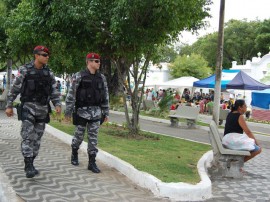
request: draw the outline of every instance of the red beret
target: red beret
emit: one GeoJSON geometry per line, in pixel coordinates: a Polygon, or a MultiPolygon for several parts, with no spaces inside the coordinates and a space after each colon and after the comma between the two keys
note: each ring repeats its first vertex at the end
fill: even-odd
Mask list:
{"type": "Polygon", "coordinates": [[[49,54],[50,54],[49,49],[47,47],[43,46],[36,46],[34,49],[33,53],[35,54],[41,52],[39,51],[43,51],[49,54]]]}
{"type": "Polygon", "coordinates": [[[88,53],[86,57],[88,59],[100,59],[100,55],[96,53],[88,53]]]}

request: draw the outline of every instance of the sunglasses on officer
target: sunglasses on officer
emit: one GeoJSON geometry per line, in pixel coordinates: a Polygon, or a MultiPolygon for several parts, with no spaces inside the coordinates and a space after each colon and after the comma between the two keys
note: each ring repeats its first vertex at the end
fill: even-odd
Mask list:
{"type": "Polygon", "coordinates": [[[47,53],[39,53],[36,55],[40,55],[44,57],[48,57],[50,55],[47,53]]]}
{"type": "Polygon", "coordinates": [[[89,60],[89,61],[97,63],[100,63],[100,60],[89,60]]]}

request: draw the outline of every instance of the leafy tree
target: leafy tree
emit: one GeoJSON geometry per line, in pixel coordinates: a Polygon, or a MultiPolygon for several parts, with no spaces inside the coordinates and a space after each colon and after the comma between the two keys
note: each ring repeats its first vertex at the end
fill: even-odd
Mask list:
{"type": "MultiPolygon", "coordinates": [[[[13,48],[10,53],[14,57],[19,53],[26,55],[31,53],[34,44],[47,44],[54,54],[50,61],[54,70],[58,72],[72,72],[79,69],[84,66],[84,59],[86,54],[90,49],[99,52],[103,57],[104,70],[109,78],[117,79],[120,84],[120,89],[128,80],[128,85],[125,86],[128,92],[131,96],[132,109],[133,113],[131,119],[126,112],[127,124],[132,134],[137,134],[139,127],[139,112],[141,100],[138,103],[138,86],[141,81],[145,82],[146,74],[150,60],[156,59],[158,47],[166,45],[177,39],[180,31],[185,30],[196,30],[204,25],[202,19],[209,16],[207,6],[211,3],[210,0],[192,0],[188,1],[180,0],[160,0],[148,1],[140,0],[136,1],[124,0],[94,0],[90,1],[84,0],[65,0],[59,1],[41,0],[23,0],[10,16],[6,24],[6,28],[9,38],[8,45],[13,48]],[[135,85],[133,91],[130,88],[130,83],[132,79],[135,85]]],[[[112,83],[110,79],[108,83],[112,83]]]]}
{"type": "Polygon", "coordinates": [[[160,109],[163,113],[163,111],[168,111],[173,101],[173,97],[174,97],[172,93],[165,93],[164,97],[159,101],[158,105],[160,109]]]}
{"type": "Polygon", "coordinates": [[[253,21],[247,22],[247,20],[231,20],[224,26],[226,26],[224,30],[224,57],[228,59],[230,61],[236,61],[241,64],[245,64],[246,60],[250,59],[255,55],[257,54],[257,50],[255,48],[255,41],[257,33],[257,27],[259,27],[260,22],[256,21],[253,21]]]}
{"type": "MultiPolygon", "coordinates": [[[[68,73],[72,72],[78,66],[84,64],[81,52],[84,48],[81,40],[76,39],[83,36],[78,33],[72,33],[73,29],[69,29],[69,26],[76,25],[74,28],[87,27],[79,21],[84,19],[69,10],[75,9],[71,5],[64,1],[58,2],[30,0],[32,1],[23,0],[16,9],[14,9],[6,22],[6,32],[9,36],[8,43],[10,50],[10,57],[13,58],[14,63],[20,65],[25,63],[31,59],[33,47],[39,44],[48,46],[53,54],[53,56],[50,61],[56,73],[65,71],[68,73]],[[57,6],[62,6],[62,11],[57,12],[57,6]],[[79,52],[82,60],[77,60],[79,52]],[[79,49],[76,47],[82,45],[79,49]],[[60,33],[65,31],[67,33],[60,33]],[[66,15],[67,13],[71,15],[66,15]]],[[[82,8],[78,12],[84,13],[82,8]]]]}
{"type": "Polygon", "coordinates": [[[118,67],[124,64],[129,71],[127,80],[129,85],[126,88],[131,96],[131,104],[133,113],[130,121],[126,112],[127,123],[129,128],[132,133],[136,134],[138,130],[140,102],[138,104],[137,99],[139,83],[142,79],[145,83],[146,73],[149,62],[155,55],[156,50],[159,44],[165,44],[177,38],[180,31],[187,29],[191,29],[201,25],[201,21],[207,14],[203,8],[207,1],[164,1],[159,1],[127,1],[118,2],[114,9],[114,19],[117,19],[113,24],[113,29],[112,33],[116,33],[114,43],[117,43],[118,47],[118,52],[122,59],[123,63],[118,63],[118,67]],[[133,77],[134,83],[134,91],[130,89],[131,76],[133,77]],[[131,69],[128,68],[132,65],[131,69]]]}
{"type": "Polygon", "coordinates": [[[263,21],[258,28],[258,30],[257,35],[255,40],[256,46],[257,51],[262,53],[262,55],[269,53],[270,49],[270,19],[263,21]]]}
{"type": "MultiPolygon", "coordinates": [[[[231,66],[231,62],[236,61],[240,64],[246,63],[246,60],[250,59],[259,52],[255,45],[255,41],[257,34],[257,28],[262,24],[258,21],[252,21],[248,22],[245,20],[231,20],[225,24],[224,33],[224,43],[223,68],[228,70],[231,66]]],[[[180,53],[181,55],[194,53],[199,54],[208,61],[210,67],[214,70],[216,65],[217,41],[217,32],[209,34],[198,39],[196,42],[189,46],[182,47],[180,53]]],[[[266,34],[267,32],[261,31],[266,34]]]]}
{"type": "Polygon", "coordinates": [[[166,45],[168,46],[162,46],[158,47],[156,54],[156,57],[152,57],[154,58],[152,59],[154,63],[166,62],[169,63],[173,62],[177,56],[178,55],[176,51],[175,51],[173,47],[166,45]]]}
{"type": "Polygon", "coordinates": [[[211,68],[208,67],[208,63],[207,62],[204,58],[199,55],[195,54],[191,54],[191,56],[184,55],[182,56],[178,56],[176,59],[169,67],[171,71],[171,75],[175,78],[181,77],[184,76],[192,76],[196,78],[201,79],[210,76],[212,72],[211,68]]]}
{"type": "Polygon", "coordinates": [[[185,46],[181,48],[180,55],[190,55],[193,53],[200,55],[208,62],[208,66],[211,67],[212,71],[216,70],[215,69],[216,63],[217,43],[217,32],[214,33],[210,34],[209,34],[200,38],[199,40],[194,43],[195,44],[185,46]]]}
{"type": "Polygon", "coordinates": [[[21,1],[22,0],[1,0],[2,2],[5,6],[8,11],[10,11],[16,8],[21,1]]]}
{"type": "Polygon", "coordinates": [[[5,69],[6,67],[6,50],[6,43],[7,37],[5,33],[5,30],[3,26],[4,23],[6,18],[7,9],[5,4],[3,3],[5,2],[0,2],[0,34],[0,71],[5,69]]]}

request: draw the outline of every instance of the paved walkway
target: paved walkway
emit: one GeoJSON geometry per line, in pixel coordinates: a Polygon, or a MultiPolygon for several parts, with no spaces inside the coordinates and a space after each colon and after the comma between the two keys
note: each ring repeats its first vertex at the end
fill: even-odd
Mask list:
{"type": "MultiPolygon", "coordinates": [[[[35,166],[39,169],[41,174],[31,179],[26,179],[23,169],[24,164],[20,151],[20,122],[13,118],[7,118],[2,110],[0,113],[0,166],[6,175],[17,195],[17,201],[28,201],[32,202],[49,201],[57,202],[68,201],[76,201],[80,202],[87,201],[98,201],[102,202],[113,201],[121,202],[132,201],[144,202],[149,201],[168,201],[170,200],[157,198],[150,192],[137,186],[117,171],[109,167],[98,162],[103,172],[97,175],[90,172],[86,169],[87,165],[87,156],[80,152],[81,162],[80,167],[75,167],[69,164],[70,158],[70,146],[62,142],[47,133],[43,136],[40,153],[35,162],[35,166]]],[[[213,185],[213,198],[208,200],[208,202],[225,201],[252,201],[263,202],[270,201],[270,165],[269,161],[270,149],[264,149],[262,154],[244,165],[247,173],[242,180],[224,179],[217,179],[212,181],[213,185]]],[[[140,125],[142,129],[177,137],[207,143],[209,143],[209,138],[206,130],[202,129],[183,129],[169,127],[167,122],[141,119],[140,125]]],[[[123,118],[121,115],[111,113],[111,121],[116,122],[123,118]]],[[[266,138],[263,142],[264,146],[269,148],[269,140],[266,138]]],[[[2,185],[6,183],[1,180],[2,185]]],[[[6,191],[9,191],[8,186],[6,191]]]]}
{"type": "MultiPolygon", "coordinates": [[[[95,202],[106,202],[110,201],[119,202],[129,201],[133,202],[168,201],[168,200],[154,197],[150,191],[140,188],[133,183],[126,177],[114,169],[100,163],[98,164],[103,172],[99,174],[94,174],[86,169],[88,160],[84,153],[80,153],[81,164],[77,167],[70,165],[70,146],[60,141],[54,137],[48,134],[44,134],[39,155],[35,161],[35,167],[40,170],[40,175],[30,179],[27,179],[23,170],[24,166],[23,158],[20,151],[20,122],[13,118],[7,118],[2,110],[0,113],[0,166],[5,173],[17,195],[17,199],[7,200],[7,202],[23,201],[32,202],[82,202],[92,201],[95,202]]],[[[2,186],[7,186],[8,183],[1,181],[2,186]]],[[[0,198],[0,202],[5,202],[5,198],[0,198]]],[[[9,191],[10,189],[5,190],[9,191]]]]}

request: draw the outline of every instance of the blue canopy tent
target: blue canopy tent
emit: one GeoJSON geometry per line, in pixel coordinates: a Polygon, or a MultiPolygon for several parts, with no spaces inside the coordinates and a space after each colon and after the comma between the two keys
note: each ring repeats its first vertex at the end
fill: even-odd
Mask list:
{"type": "MultiPolygon", "coordinates": [[[[221,89],[226,89],[227,85],[236,75],[240,70],[222,70],[221,81],[221,89]]],[[[208,88],[215,88],[215,74],[211,76],[201,80],[197,81],[193,83],[193,87],[208,88]]]]}
{"type": "Polygon", "coordinates": [[[257,107],[264,109],[269,109],[270,101],[270,89],[266,89],[261,91],[256,91],[252,92],[251,98],[252,97],[251,105],[257,107]]]}
{"type": "Polygon", "coordinates": [[[240,71],[227,85],[226,89],[232,89],[249,90],[262,90],[270,88],[270,86],[262,83],[254,79],[245,73],[246,72],[240,71]]]}

